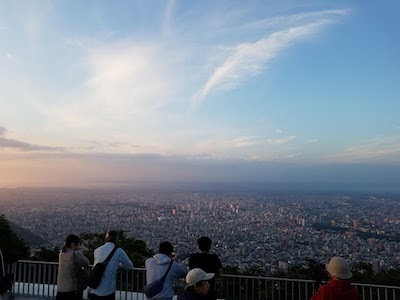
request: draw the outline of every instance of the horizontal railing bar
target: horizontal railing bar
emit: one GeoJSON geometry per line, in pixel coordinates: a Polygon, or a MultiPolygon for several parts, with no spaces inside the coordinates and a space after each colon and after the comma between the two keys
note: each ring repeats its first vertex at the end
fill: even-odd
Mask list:
{"type": "MultiPolygon", "coordinates": [[[[239,300],[256,299],[264,299],[281,300],[287,297],[294,299],[295,295],[301,296],[299,300],[308,299],[315,291],[315,281],[310,279],[298,279],[267,277],[252,275],[228,274],[222,274],[218,280],[220,284],[218,293],[222,298],[239,300]]],[[[56,281],[58,266],[58,262],[41,261],[23,260],[19,260],[13,267],[7,266],[13,269],[14,277],[16,285],[13,293],[33,296],[37,294],[46,297],[55,296],[56,290],[56,281]]],[[[121,297],[132,298],[134,293],[143,297],[142,290],[145,283],[145,268],[135,267],[125,273],[119,274],[118,288],[121,297]]],[[[389,300],[395,300],[399,298],[397,296],[400,292],[400,286],[395,286],[368,284],[354,282],[353,285],[358,287],[360,294],[362,300],[376,300],[380,299],[389,300]]],[[[174,286],[175,292],[178,293],[184,288],[184,280],[174,280],[174,286]]]]}

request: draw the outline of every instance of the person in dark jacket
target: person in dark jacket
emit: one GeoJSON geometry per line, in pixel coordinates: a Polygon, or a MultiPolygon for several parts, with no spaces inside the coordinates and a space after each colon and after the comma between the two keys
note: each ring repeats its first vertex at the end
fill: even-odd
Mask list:
{"type": "Polygon", "coordinates": [[[209,290],[207,300],[216,300],[216,289],[215,278],[220,276],[221,272],[222,266],[221,262],[219,258],[216,254],[209,253],[212,244],[212,240],[208,237],[203,236],[199,238],[197,242],[198,244],[198,252],[190,255],[189,262],[189,269],[200,268],[208,273],[214,273],[215,277],[209,281],[210,285],[210,289],[209,290]]]}
{"type": "Polygon", "coordinates": [[[194,268],[188,272],[186,278],[186,282],[188,286],[178,297],[178,300],[203,300],[207,299],[208,292],[210,287],[208,280],[212,279],[215,274],[213,273],[207,273],[199,268],[194,268]]]}
{"type": "Polygon", "coordinates": [[[347,261],[341,257],[332,257],[328,264],[326,264],[326,269],[331,279],[328,284],[320,287],[315,295],[310,300],[358,300],[358,291],[356,287],[350,284],[349,280],[352,276],[349,266],[347,261]]]}

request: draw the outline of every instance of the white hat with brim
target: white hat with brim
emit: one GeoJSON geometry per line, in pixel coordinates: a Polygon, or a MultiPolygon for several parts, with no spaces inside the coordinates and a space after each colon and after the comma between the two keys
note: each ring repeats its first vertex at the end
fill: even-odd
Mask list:
{"type": "Polygon", "coordinates": [[[332,257],[328,264],[326,264],[326,269],[331,275],[336,277],[340,279],[348,279],[352,277],[353,275],[350,269],[349,265],[347,261],[341,257],[332,257]]]}
{"type": "Polygon", "coordinates": [[[209,280],[213,278],[215,274],[213,273],[207,273],[201,269],[199,268],[195,268],[191,270],[190,270],[186,276],[186,283],[190,286],[192,286],[201,281],[205,281],[209,280]]]}

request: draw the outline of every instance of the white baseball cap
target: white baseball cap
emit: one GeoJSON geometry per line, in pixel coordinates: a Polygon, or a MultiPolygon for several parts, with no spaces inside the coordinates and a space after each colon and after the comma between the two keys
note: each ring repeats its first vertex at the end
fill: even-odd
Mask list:
{"type": "Polygon", "coordinates": [[[192,286],[201,281],[204,281],[209,280],[213,278],[215,274],[213,273],[207,273],[201,269],[199,268],[195,268],[191,270],[190,270],[186,276],[186,283],[190,286],[192,286]]]}

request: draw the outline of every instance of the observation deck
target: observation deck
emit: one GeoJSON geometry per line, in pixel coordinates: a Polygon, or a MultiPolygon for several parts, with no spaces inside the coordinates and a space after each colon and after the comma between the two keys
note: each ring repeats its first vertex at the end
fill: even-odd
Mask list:
{"type": "MultiPolygon", "coordinates": [[[[222,274],[217,281],[217,294],[219,299],[234,300],[309,300],[315,291],[315,283],[311,280],[279,278],[271,277],[250,276],[226,274],[222,274]]],[[[14,286],[11,294],[0,296],[0,300],[54,299],[57,291],[56,281],[57,282],[58,263],[39,261],[21,260],[16,263],[7,266],[7,271],[14,273],[14,286]]],[[[146,299],[142,291],[146,278],[144,268],[133,268],[132,270],[126,271],[120,271],[117,277],[117,286],[116,299],[127,300],[144,300],[146,299]]],[[[353,283],[359,290],[360,300],[400,300],[400,286],[388,286],[353,283]]],[[[174,281],[176,295],[183,290],[185,286],[183,279],[174,281]]],[[[87,289],[84,293],[84,298],[87,299],[87,289]]]]}

